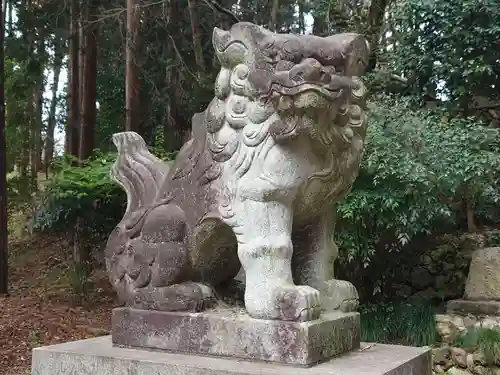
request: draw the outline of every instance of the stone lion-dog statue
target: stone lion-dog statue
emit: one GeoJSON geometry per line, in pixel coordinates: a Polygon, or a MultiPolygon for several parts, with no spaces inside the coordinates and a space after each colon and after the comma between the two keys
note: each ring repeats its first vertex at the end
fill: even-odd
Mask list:
{"type": "Polygon", "coordinates": [[[369,46],[365,38],[357,34],[339,34],[323,38],[309,35],[276,34],[254,24],[241,22],[233,25],[229,31],[214,28],[213,45],[221,67],[215,83],[215,95],[204,112],[195,114],[192,120],[192,138],[182,147],[173,163],[163,162],[149,152],[143,139],[133,131],[114,134],[113,140],[118,150],[118,157],[111,175],[127,191],[127,207],[123,218],[109,237],[105,253],[110,280],[119,297],[127,306],[140,309],[170,311],[200,311],[218,286],[234,278],[242,266],[245,276],[245,309],[252,318],[297,321],[316,320],[324,310],[354,311],[357,307],[358,295],[352,283],[335,279],[333,265],[338,251],[333,239],[336,205],[349,191],[358,174],[367,125],[365,109],[366,90],[359,78],[366,68],[369,55],[369,46]]]}

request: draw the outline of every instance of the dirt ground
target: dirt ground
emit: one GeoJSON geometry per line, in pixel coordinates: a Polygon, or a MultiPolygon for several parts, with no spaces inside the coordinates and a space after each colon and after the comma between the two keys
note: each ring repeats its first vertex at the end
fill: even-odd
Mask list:
{"type": "Polygon", "coordinates": [[[30,374],[31,350],[36,347],[104,335],[109,333],[111,312],[113,305],[113,296],[103,271],[95,272],[86,284],[86,292],[82,293],[80,280],[70,268],[70,246],[64,239],[55,237],[37,236],[29,239],[14,240],[10,248],[10,297],[0,297],[0,375],[23,375],[30,374]]]}

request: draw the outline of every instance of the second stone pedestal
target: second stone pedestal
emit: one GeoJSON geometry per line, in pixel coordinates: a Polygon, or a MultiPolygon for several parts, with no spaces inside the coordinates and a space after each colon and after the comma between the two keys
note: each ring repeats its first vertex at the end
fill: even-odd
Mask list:
{"type": "Polygon", "coordinates": [[[112,341],[115,346],[134,348],[153,349],[182,353],[227,357],[281,363],[300,366],[309,366],[346,352],[358,349],[360,345],[360,319],[358,313],[344,313],[334,312],[322,314],[320,319],[308,322],[293,322],[251,319],[243,310],[231,309],[199,313],[177,312],[165,312],[124,308],[118,308],[113,310],[112,329],[112,341]]]}

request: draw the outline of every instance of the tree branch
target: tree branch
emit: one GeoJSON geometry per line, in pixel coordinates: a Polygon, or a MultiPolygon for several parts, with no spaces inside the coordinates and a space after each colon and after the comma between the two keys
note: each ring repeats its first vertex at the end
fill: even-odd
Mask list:
{"type": "Polygon", "coordinates": [[[221,13],[223,13],[229,16],[236,23],[240,22],[239,18],[232,12],[229,10],[220,5],[216,0],[203,0],[209,7],[221,13]]]}

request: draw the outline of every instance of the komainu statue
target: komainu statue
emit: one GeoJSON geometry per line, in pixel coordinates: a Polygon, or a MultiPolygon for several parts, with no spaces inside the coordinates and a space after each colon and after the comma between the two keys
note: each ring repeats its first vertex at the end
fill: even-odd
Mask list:
{"type": "Polygon", "coordinates": [[[349,191],[358,173],[366,129],[365,89],[359,78],[367,64],[369,46],[364,38],[356,34],[341,34],[322,38],[310,35],[299,36],[273,33],[259,26],[244,22],[235,24],[229,31],[214,28],[213,45],[221,66],[215,85],[215,95],[204,112],[195,114],[192,121],[192,139],[185,144],[172,164],[166,164],[151,154],[140,136],[132,132],[116,133],[113,138],[120,153],[111,173],[127,192],[128,200],[126,212],[107,242],[106,259],[111,281],[119,296],[128,306],[140,309],[171,311],[199,311],[207,300],[211,299],[217,286],[232,280],[242,267],[245,273],[245,308],[252,318],[297,321],[317,320],[322,310],[353,311],[357,306],[357,292],[351,283],[334,279],[333,263],[338,254],[333,239],[336,205],[349,191]]]}

